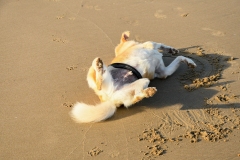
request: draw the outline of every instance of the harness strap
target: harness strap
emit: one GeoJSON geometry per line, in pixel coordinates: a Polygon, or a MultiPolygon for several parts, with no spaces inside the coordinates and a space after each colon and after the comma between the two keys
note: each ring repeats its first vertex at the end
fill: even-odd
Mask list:
{"type": "Polygon", "coordinates": [[[121,63],[115,63],[108,65],[111,66],[115,68],[119,68],[126,69],[130,71],[139,79],[143,78],[142,77],[140,73],[133,67],[127,64],[121,63]]]}

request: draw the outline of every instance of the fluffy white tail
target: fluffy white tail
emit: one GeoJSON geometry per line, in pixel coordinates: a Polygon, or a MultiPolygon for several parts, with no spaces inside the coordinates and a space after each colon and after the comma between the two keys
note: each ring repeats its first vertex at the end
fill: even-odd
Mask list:
{"type": "Polygon", "coordinates": [[[95,105],[88,105],[84,103],[80,103],[78,102],[74,105],[72,110],[71,110],[70,114],[74,121],[75,121],[78,123],[79,123],[98,122],[106,119],[110,117],[115,113],[116,109],[116,108],[115,104],[109,101],[105,101],[107,102],[103,102],[94,106],[95,105]]]}

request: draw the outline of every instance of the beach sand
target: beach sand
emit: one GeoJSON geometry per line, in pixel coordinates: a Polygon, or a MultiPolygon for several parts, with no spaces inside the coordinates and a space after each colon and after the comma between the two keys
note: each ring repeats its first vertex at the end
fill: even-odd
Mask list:
{"type": "MultiPolygon", "coordinates": [[[[0,143],[0,159],[86,159],[103,159],[130,160],[141,159],[188,160],[192,159],[207,160],[238,160],[240,156],[240,79],[240,56],[238,48],[240,41],[240,20],[239,0],[198,1],[178,0],[161,1],[155,0],[110,1],[82,0],[40,0],[36,1],[28,0],[0,1],[0,70],[0,143]],[[154,86],[159,90],[153,97],[142,101],[129,108],[119,108],[113,117],[103,122],[86,124],[77,124],[70,118],[69,113],[73,104],[78,101],[96,105],[99,101],[92,90],[87,87],[86,75],[89,67],[95,57],[101,57],[107,65],[114,56],[114,48],[119,42],[121,33],[127,30],[131,32],[130,38],[140,42],[149,41],[160,42],[181,50],[179,54],[192,58],[198,66],[195,70],[188,69],[187,65],[183,63],[176,73],[164,80],[156,79],[151,82],[150,86],[154,86]]],[[[164,59],[167,65],[175,58],[165,54],[164,59]]]]}

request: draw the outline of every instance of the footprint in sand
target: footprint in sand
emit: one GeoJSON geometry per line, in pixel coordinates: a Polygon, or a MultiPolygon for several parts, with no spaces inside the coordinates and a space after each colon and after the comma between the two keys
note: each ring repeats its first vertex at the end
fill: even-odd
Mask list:
{"type": "Polygon", "coordinates": [[[95,147],[89,151],[88,154],[91,156],[96,156],[100,154],[100,153],[104,151],[98,148],[99,147],[95,147]]]}
{"type": "Polygon", "coordinates": [[[209,28],[205,28],[207,27],[201,29],[205,31],[210,31],[211,33],[211,35],[219,37],[221,37],[225,36],[225,33],[221,31],[216,30],[209,28]]]}
{"type": "Polygon", "coordinates": [[[126,23],[130,25],[137,26],[139,25],[139,21],[137,20],[131,20],[131,19],[127,17],[122,17],[124,18],[119,18],[122,20],[126,23]]]}
{"type": "Polygon", "coordinates": [[[74,21],[73,20],[77,19],[75,17],[71,17],[67,19],[74,21]]]}
{"type": "Polygon", "coordinates": [[[64,14],[57,16],[56,15],[56,19],[60,20],[63,19],[67,19],[72,20],[72,21],[76,19],[75,16],[72,15],[68,13],[64,13],[64,14]]]}
{"type": "Polygon", "coordinates": [[[86,4],[81,6],[87,9],[93,9],[97,11],[100,11],[102,9],[97,5],[90,5],[86,4]]]}
{"type": "Polygon", "coordinates": [[[73,107],[74,103],[68,102],[66,102],[62,104],[62,106],[70,108],[73,107]]]}
{"type": "Polygon", "coordinates": [[[77,66],[73,65],[65,68],[69,71],[71,71],[77,68],[77,66]]]}
{"type": "Polygon", "coordinates": [[[63,15],[61,16],[57,16],[56,19],[62,19],[66,17],[63,15]]]}
{"type": "Polygon", "coordinates": [[[190,14],[185,12],[185,14],[183,10],[181,7],[176,7],[178,8],[173,8],[173,10],[179,12],[179,15],[182,17],[186,17],[190,14]]]}
{"type": "Polygon", "coordinates": [[[55,2],[59,2],[61,0],[47,0],[50,1],[55,2]]]}
{"type": "MultiPolygon", "coordinates": [[[[61,19],[65,18],[65,16],[57,16],[56,19],[60,20],[61,19]]],[[[77,18],[73,17],[69,17],[68,19],[72,21],[73,21],[77,18]]]]}
{"type": "Polygon", "coordinates": [[[63,38],[55,36],[56,35],[52,35],[52,41],[60,43],[68,43],[69,41],[63,38]]]}
{"type": "Polygon", "coordinates": [[[157,10],[154,14],[155,17],[159,19],[163,19],[167,18],[167,16],[163,14],[162,15],[163,11],[159,9],[160,10],[157,10]]]}
{"type": "Polygon", "coordinates": [[[135,40],[138,42],[144,42],[144,39],[139,36],[140,35],[135,35],[135,40]]]}
{"type": "Polygon", "coordinates": [[[185,14],[181,14],[181,17],[186,17],[190,14],[188,13],[183,13],[185,14]]]}

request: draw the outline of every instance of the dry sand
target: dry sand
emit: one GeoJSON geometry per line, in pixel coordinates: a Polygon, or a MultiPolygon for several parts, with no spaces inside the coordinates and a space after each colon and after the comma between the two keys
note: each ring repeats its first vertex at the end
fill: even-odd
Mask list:
{"type": "MultiPolygon", "coordinates": [[[[189,159],[210,160],[239,160],[240,152],[240,79],[240,57],[238,48],[240,41],[240,0],[229,0],[210,1],[204,0],[195,1],[179,0],[162,1],[156,0],[109,1],[83,0],[41,0],[36,1],[28,0],[0,1],[0,70],[0,134],[0,159],[114,159],[121,160],[146,159],[185,160],[189,159]],[[72,121],[68,114],[73,103],[80,101],[92,104],[99,102],[92,90],[88,89],[86,79],[87,70],[93,59],[98,56],[102,58],[108,64],[114,56],[114,48],[119,41],[120,35],[125,30],[131,30],[131,38],[141,42],[149,40],[160,42],[173,46],[181,50],[180,55],[191,57],[199,66],[191,71],[184,63],[174,75],[164,80],[155,79],[150,86],[156,86],[158,90],[156,95],[139,103],[128,109],[120,108],[112,118],[104,122],[92,124],[77,124],[72,121]]],[[[174,57],[166,55],[164,59],[169,63],[174,57]]]]}

